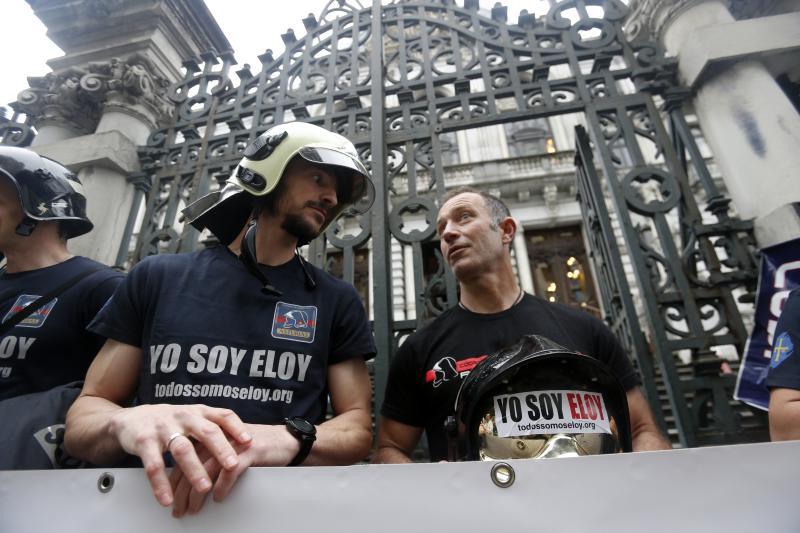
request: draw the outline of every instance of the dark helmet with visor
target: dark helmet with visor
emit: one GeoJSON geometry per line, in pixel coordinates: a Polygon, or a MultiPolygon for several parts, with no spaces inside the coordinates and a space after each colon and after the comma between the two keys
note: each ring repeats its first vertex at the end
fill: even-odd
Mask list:
{"type": "Polygon", "coordinates": [[[234,240],[246,223],[252,211],[254,199],[266,195],[275,190],[289,162],[296,157],[331,169],[337,177],[337,205],[330,212],[322,228],[322,232],[350,206],[357,214],[367,212],[374,199],[374,188],[367,170],[359,158],[354,144],[342,136],[315,125],[301,122],[292,122],[276,126],[257,137],[244,151],[244,156],[222,188],[206,195],[185,208],[183,212],[189,222],[197,229],[207,228],[224,244],[228,244],[234,240]]]}
{"type": "Polygon", "coordinates": [[[14,147],[0,147],[0,175],[9,179],[16,189],[24,216],[16,231],[19,235],[30,235],[38,221],[59,220],[62,232],[68,239],[90,232],[93,226],[86,213],[86,200],[81,183],[73,172],[56,162],[27,149],[14,147]]]}
{"type": "Polygon", "coordinates": [[[544,337],[531,335],[523,337],[517,344],[492,354],[478,364],[463,381],[457,396],[454,416],[448,420],[449,450],[450,460],[498,460],[592,455],[632,451],[630,423],[625,390],[608,367],[597,359],[568,350],[544,337]]]}

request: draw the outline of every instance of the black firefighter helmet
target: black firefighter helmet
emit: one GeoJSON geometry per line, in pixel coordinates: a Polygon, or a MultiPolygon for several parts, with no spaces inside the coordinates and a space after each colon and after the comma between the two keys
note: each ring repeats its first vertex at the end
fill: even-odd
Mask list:
{"type": "Polygon", "coordinates": [[[632,451],[630,423],[626,394],[618,380],[604,363],[592,357],[566,349],[543,336],[524,336],[520,341],[489,356],[478,364],[463,381],[456,398],[455,416],[448,418],[449,460],[496,460],[591,455],[632,451]]]}
{"type": "Polygon", "coordinates": [[[24,216],[16,231],[19,235],[30,235],[38,221],[59,220],[63,235],[70,239],[90,232],[93,226],[86,213],[86,198],[81,184],[76,175],[61,164],[27,149],[2,146],[0,150],[0,176],[4,176],[10,180],[17,192],[24,216]]]}

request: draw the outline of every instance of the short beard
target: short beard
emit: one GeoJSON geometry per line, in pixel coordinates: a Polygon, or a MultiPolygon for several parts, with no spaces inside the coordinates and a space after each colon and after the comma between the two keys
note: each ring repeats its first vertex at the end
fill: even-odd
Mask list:
{"type": "Polygon", "coordinates": [[[312,226],[304,217],[297,215],[287,214],[284,219],[281,225],[281,228],[298,239],[299,246],[305,244],[316,238],[320,234],[319,230],[312,226]]]}

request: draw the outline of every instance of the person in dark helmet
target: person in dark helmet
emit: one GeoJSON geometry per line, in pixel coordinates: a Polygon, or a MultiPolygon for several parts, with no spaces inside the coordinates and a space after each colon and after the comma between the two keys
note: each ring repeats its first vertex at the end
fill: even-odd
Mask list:
{"type": "Polygon", "coordinates": [[[529,334],[515,344],[490,355],[480,362],[462,382],[457,394],[453,415],[446,420],[449,461],[553,458],[628,452],[632,450],[629,415],[625,391],[610,369],[597,359],[568,350],[544,337],[529,334]]]}
{"type": "Polygon", "coordinates": [[[27,149],[0,146],[0,252],[6,257],[5,270],[0,276],[0,318],[2,322],[0,340],[0,400],[48,390],[56,386],[83,379],[92,360],[105,339],[85,329],[111,295],[122,278],[122,274],[88,258],[72,255],[67,248],[67,240],[88,233],[93,226],[86,214],[86,201],[79,179],[64,166],[27,149]],[[45,301],[38,301],[54,291],[53,296],[45,301]]]}
{"type": "Polygon", "coordinates": [[[571,350],[596,358],[609,366],[625,388],[631,419],[634,451],[668,449],[670,445],[657,426],[644,396],[640,390],[634,369],[616,338],[604,324],[588,314],[526,294],[520,287],[512,267],[510,249],[517,227],[505,203],[490,195],[473,189],[454,190],[443,198],[437,220],[441,252],[459,283],[460,303],[407,338],[393,358],[388,378],[374,461],[387,463],[410,462],[410,457],[424,430],[427,436],[431,461],[447,460],[447,438],[444,423],[452,411],[461,382],[486,356],[512,344],[525,335],[541,335],[571,350]]]}
{"type": "Polygon", "coordinates": [[[353,287],[306,263],[295,248],[322,233],[346,208],[368,209],[372,190],[371,180],[352,143],[340,135],[307,123],[290,123],[273,127],[250,143],[225,186],[188,206],[183,213],[196,228],[210,230],[223,245],[188,254],[153,256],[136,265],[109,303],[89,328],[109,338],[89,371],[84,389],[67,416],[66,448],[79,458],[98,463],[111,462],[129,454],[140,457],[158,503],[172,506],[175,517],[199,510],[211,488],[217,502],[226,496],[241,473],[249,466],[350,464],[367,456],[371,442],[370,385],[365,363],[376,351],[364,307],[353,287]],[[169,451],[176,465],[168,479],[162,455],[169,451]],[[328,394],[335,416],[325,421],[328,394]],[[122,408],[134,395],[136,407],[122,408]]]}

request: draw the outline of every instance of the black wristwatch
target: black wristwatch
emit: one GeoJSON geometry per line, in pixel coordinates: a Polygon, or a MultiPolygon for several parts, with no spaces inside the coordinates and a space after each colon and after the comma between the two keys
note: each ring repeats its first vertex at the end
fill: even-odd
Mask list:
{"type": "Polygon", "coordinates": [[[297,454],[287,466],[295,466],[301,464],[308,455],[316,438],[316,427],[304,418],[295,416],[285,419],[285,425],[290,434],[297,438],[300,443],[300,447],[297,454]]]}

